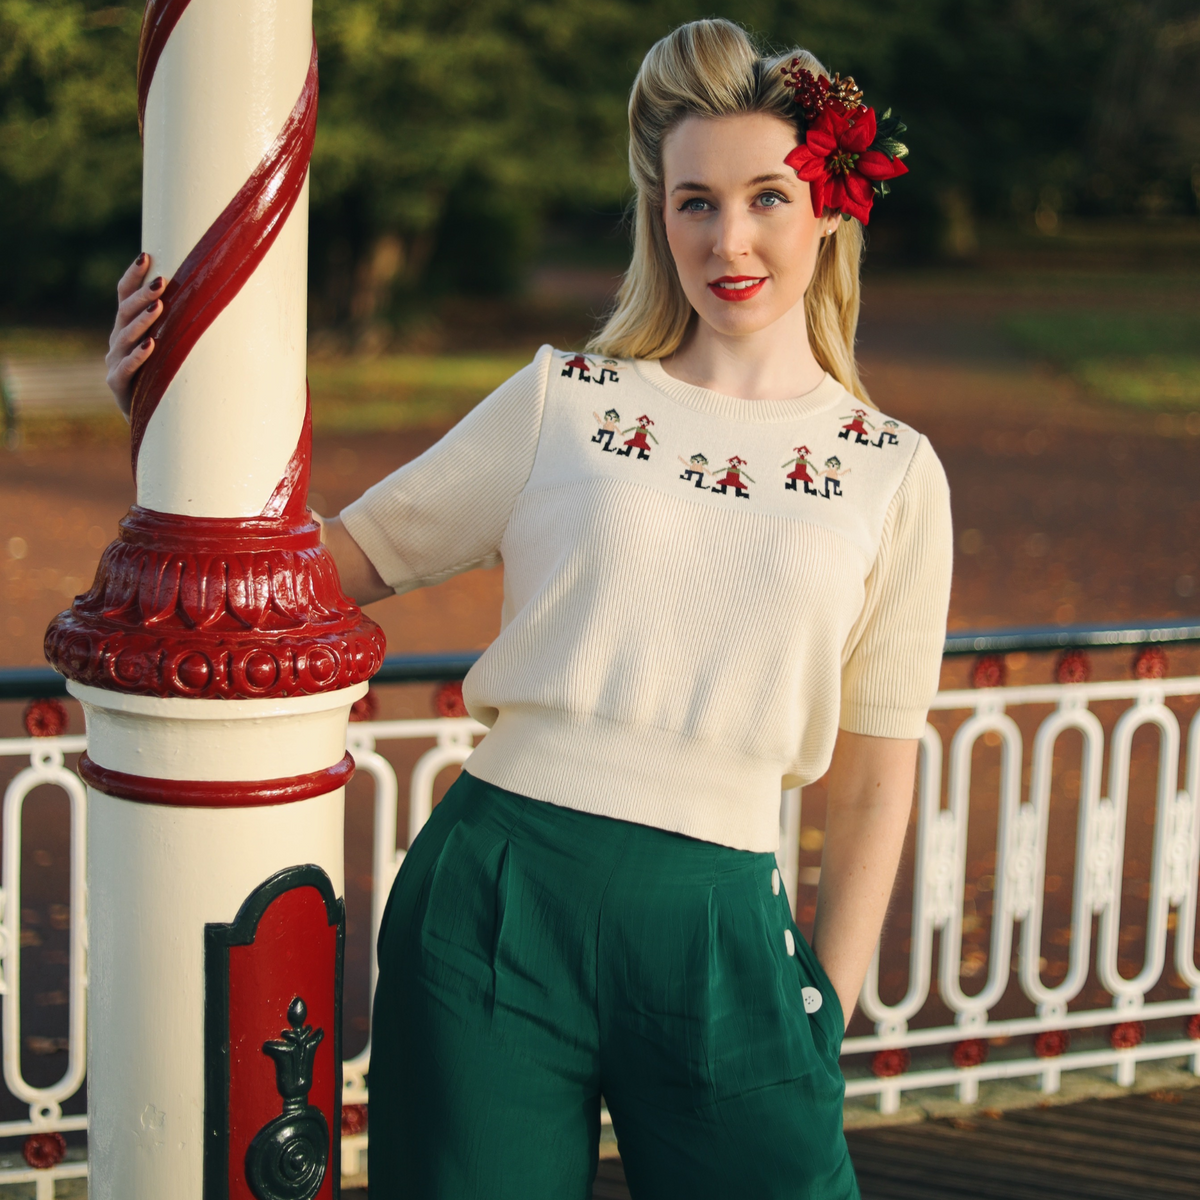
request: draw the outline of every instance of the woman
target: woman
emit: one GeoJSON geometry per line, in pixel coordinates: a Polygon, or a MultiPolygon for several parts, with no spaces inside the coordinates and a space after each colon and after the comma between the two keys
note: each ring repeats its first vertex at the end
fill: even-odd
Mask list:
{"type": "MultiPolygon", "coordinates": [[[[853,362],[863,228],[874,180],[900,173],[852,85],[829,76],[807,52],[763,59],[739,27],[716,19],[683,26],[651,48],[632,90],[630,160],[637,196],[634,254],[614,311],[585,356],[544,349],[430,450],[322,525],[347,591],[362,603],[504,561],[503,629],[463,685],[469,711],[492,728],[405,858],[381,930],[371,1078],[371,1188],[377,1197],[582,1199],[594,1172],[602,1095],[610,1111],[634,1197],[856,1197],[857,1189],[842,1133],[839,1046],[881,927],[910,810],[917,745],[937,682],[950,578],[951,534],[946,479],[927,441],[902,424],[886,447],[838,443],[846,409],[869,403],[853,362]],[[829,805],[813,948],[795,928],[775,864],[780,791],[828,772],[829,805]],[[620,457],[596,442],[595,365],[605,358],[612,427],[655,430],[643,453],[620,457]],[[847,462],[838,506],[794,485],[795,446],[816,462],[838,449],[847,462]],[[740,487],[695,486],[675,463],[735,463],[740,487]]],[[[153,344],[133,348],[158,310],[143,261],[127,277],[110,360],[118,396],[153,344]]]]}

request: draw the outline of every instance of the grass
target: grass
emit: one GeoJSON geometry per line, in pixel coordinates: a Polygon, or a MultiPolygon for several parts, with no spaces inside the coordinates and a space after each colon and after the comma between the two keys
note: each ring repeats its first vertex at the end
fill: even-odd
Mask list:
{"type": "Polygon", "coordinates": [[[309,363],[309,380],[312,392],[314,426],[322,431],[345,433],[399,430],[450,424],[459,419],[491,391],[528,362],[528,356],[450,356],[384,355],[370,358],[314,359],[309,363]]]}
{"type": "MultiPolygon", "coordinates": [[[[308,370],[315,427],[325,432],[342,433],[384,432],[453,424],[513,373],[529,362],[529,355],[415,355],[398,354],[367,357],[312,357],[308,370]]],[[[102,356],[106,347],[102,337],[87,331],[0,327],[0,356],[58,359],[102,356]]],[[[61,420],[31,413],[21,424],[32,443],[52,443],[77,434],[127,436],[127,427],[113,409],[61,420]]]]}
{"type": "Polygon", "coordinates": [[[1200,311],[1130,312],[1125,313],[1062,311],[1029,313],[1009,318],[1003,324],[1008,334],[1025,349],[1050,360],[1067,371],[1094,394],[1116,403],[1163,411],[1200,410],[1200,311]]]}

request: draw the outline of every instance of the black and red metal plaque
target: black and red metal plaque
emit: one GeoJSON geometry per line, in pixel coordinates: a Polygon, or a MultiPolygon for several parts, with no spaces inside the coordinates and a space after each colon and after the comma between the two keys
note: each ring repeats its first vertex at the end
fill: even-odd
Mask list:
{"type": "Polygon", "coordinates": [[[205,931],[205,1113],[204,1200],[337,1200],[340,1194],[341,996],[345,921],[344,902],[335,896],[328,874],[315,865],[284,869],[253,890],[231,924],[207,924],[205,931]]]}

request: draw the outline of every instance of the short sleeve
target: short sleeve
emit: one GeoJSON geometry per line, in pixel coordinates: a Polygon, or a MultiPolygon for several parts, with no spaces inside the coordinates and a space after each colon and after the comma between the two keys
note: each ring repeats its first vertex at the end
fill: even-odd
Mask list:
{"type": "Polygon", "coordinates": [[[500,386],[429,450],[372,487],[340,513],[344,525],[384,581],[398,593],[433,584],[470,569],[498,564],[501,539],[518,498],[532,471],[540,434],[551,348],[543,345],[534,361],[500,386]]]}
{"type": "Polygon", "coordinates": [[[850,732],[889,738],[917,738],[923,734],[929,706],[938,688],[950,592],[953,548],[949,487],[941,464],[926,438],[921,437],[907,472],[887,512],[877,557],[867,579],[863,610],[846,643],[843,658],[840,726],[850,732]]]}

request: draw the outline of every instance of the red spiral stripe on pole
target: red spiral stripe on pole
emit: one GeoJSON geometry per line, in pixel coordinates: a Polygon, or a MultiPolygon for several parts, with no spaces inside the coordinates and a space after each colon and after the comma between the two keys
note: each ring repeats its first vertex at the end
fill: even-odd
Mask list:
{"type": "Polygon", "coordinates": [[[190,0],[147,0],[140,32],[138,52],[137,77],[139,135],[144,132],[144,116],[149,90],[159,58],[171,34],[190,0]]]}
{"type": "MultiPolygon", "coordinates": [[[[199,339],[250,278],[274,242],[300,196],[308,170],[316,128],[318,86],[317,51],[314,39],[308,72],[296,104],[275,141],[249,178],[184,260],[162,294],[163,312],[151,331],[157,342],[156,351],[135,376],[130,417],[132,463],[135,473],[140,446],[148,424],[165,391],[199,339]]],[[[149,90],[149,78],[139,81],[139,93],[149,90]]]]}

